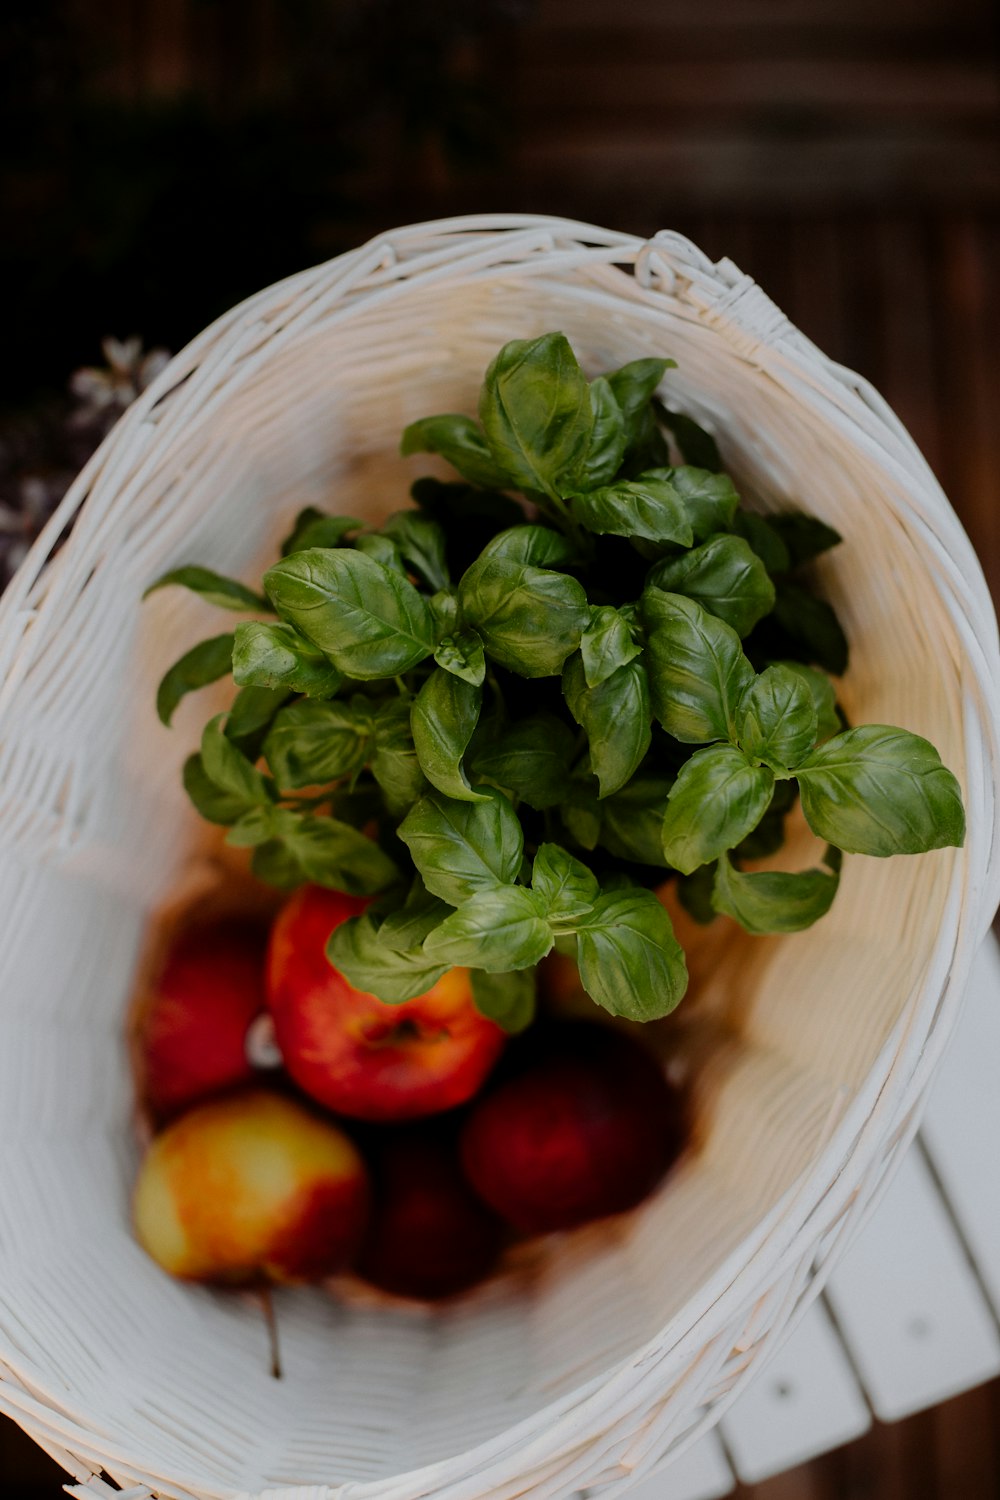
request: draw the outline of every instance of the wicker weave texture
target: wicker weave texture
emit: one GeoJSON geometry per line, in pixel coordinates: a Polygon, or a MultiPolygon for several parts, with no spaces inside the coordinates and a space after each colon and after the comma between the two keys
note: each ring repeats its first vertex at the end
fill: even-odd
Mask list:
{"type": "Polygon", "coordinates": [[[16,1418],[96,1496],[102,1469],[124,1488],[165,1496],[373,1500],[614,1494],[668,1461],[713,1420],[815,1292],[906,1143],[998,893],[996,770],[1000,665],[992,606],[970,545],[919,453],[881,399],[859,378],[830,364],[744,275],[668,233],[648,243],[565,221],[503,217],[412,226],[262,293],[222,319],[177,357],[96,454],[0,603],[0,1007],[0,1409],[16,1418]],[[198,601],[166,592],[140,607],[142,588],[167,567],[195,559],[251,579],[297,508],[310,502],[374,518],[394,508],[425,462],[396,456],[401,426],[431,410],[470,410],[484,365],[503,341],[562,327],[592,374],[641,355],[672,354],[669,395],[719,434],[728,468],[761,508],[800,504],[838,527],[848,539],[823,565],[823,585],[843,617],[854,653],[842,696],[853,718],[902,724],[933,739],[965,786],[970,829],[966,849],[886,862],[849,857],[835,908],[817,928],[792,938],[725,942],[706,964],[684,1038],[698,1079],[699,1144],[659,1194],[628,1221],[576,1232],[446,1311],[425,1312],[302,1291],[279,1299],[287,1379],[268,1379],[260,1314],[252,1304],[169,1282],[132,1243],[126,1212],[136,1157],[121,1026],[149,919],[206,858],[177,778],[205,705],[184,704],[169,735],[152,714],[152,687],[167,664],[218,623],[198,601]],[[53,550],[72,515],[73,537],[53,550]]]}

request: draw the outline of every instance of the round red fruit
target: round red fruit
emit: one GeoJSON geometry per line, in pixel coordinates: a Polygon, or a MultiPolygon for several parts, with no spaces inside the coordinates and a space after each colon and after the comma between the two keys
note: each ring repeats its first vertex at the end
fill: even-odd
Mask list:
{"type": "Polygon", "coordinates": [[[162,1119],[171,1118],[192,1104],[221,1091],[252,1080],[256,1074],[247,1054],[247,1033],[253,1021],[265,1011],[264,972],[266,929],[253,921],[240,918],[223,918],[184,929],[172,940],[154,980],[138,1011],[133,1032],[140,1090],[149,1107],[162,1119]]]}
{"type": "Polygon", "coordinates": [[[338,1114],[373,1121],[403,1120],[442,1112],[467,1101],[478,1091],[501,1053],[506,1038],[502,1030],[475,1009],[467,970],[453,968],[423,995],[393,1006],[355,988],[326,959],[326,942],[337,924],[364,911],[365,901],[311,885],[296,892],[278,916],[271,934],[267,967],[268,1002],[287,1071],[304,1091],[338,1114]]]}
{"type": "Polygon", "coordinates": [[[507,1073],[473,1108],[462,1130],[462,1158],[466,1175],[478,1194],[514,1227],[529,1234],[565,1229],[636,1206],[655,1187],[683,1145],[684,1129],[679,1099],[646,1049],[621,1033],[599,1024],[555,1024],[530,1034],[512,1052],[507,1073]]]}
{"type": "Polygon", "coordinates": [[[505,1231],[499,1218],[473,1194],[461,1171],[453,1129],[412,1126],[389,1134],[373,1151],[374,1205],[366,1240],[357,1263],[358,1274],[380,1288],[404,1297],[434,1301],[462,1292],[488,1276],[498,1259],[505,1231]]]}

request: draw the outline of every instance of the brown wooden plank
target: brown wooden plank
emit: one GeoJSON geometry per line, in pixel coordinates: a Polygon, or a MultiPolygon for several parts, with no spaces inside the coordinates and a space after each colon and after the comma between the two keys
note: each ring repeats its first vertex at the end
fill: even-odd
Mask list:
{"type": "Polygon", "coordinates": [[[98,19],[89,26],[89,44],[92,48],[93,68],[90,84],[97,95],[107,95],[126,100],[136,99],[140,88],[136,64],[136,19],[135,0],[106,0],[98,19]]]}
{"type": "Polygon", "coordinates": [[[993,1421],[994,1393],[990,1387],[981,1387],[942,1405],[928,1414],[927,1420],[932,1434],[936,1492],[938,1496],[985,1497],[995,1496],[1000,1488],[997,1436],[993,1421]]]}
{"type": "Polygon", "coordinates": [[[792,272],[790,299],[787,310],[792,320],[828,356],[839,363],[847,363],[849,353],[841,232],[838,221],[830,216],[795,217],[789,230],[792,272]]]}
{"type": "Polygon", "coordinates": [[[167,96],[179,93],[190,87],[191,75],[188,36],[189,0],[156,0],[156,4],[143,7],[139,18],[144,90],[155,95],[167,96]]]}
{"type": "Polygon", "coordinates": [[[920,218],[890,218],[877,220],[872,239],[880,285],[878,331],[880,343],[878,381],[881,390],[913,434],[935,471],[940,475],[943,464],[941,394],[937,330],[938,303],[932,257],[925,224],[920,218]]]}
{"type": "Polygon", "coordinates": [[[765,1483],[751,1486],[741,1486],[736,1493],[740,1500],[829,1500],[820,1472],[815,1465],[803,1465],[775,1477],[765,1483]]]}
{"type": "Polygon", "coordinates": [[[520,32],[533,66],[566,65],[599,57],[610,67],[641,62],[713,63],[718,61],[777,62],[819,54],[825,59],[863,63],[881,58],[902,62],[925,62],[936,58],[949,63],[976,60],[995,49],[995,32],[990,14],[964,20],[943,12],[937,23],[911,27],[880,7],[872,7],[864,25],[837,17],[822,26],[716,26],[713,12],[704,12],[686,24],[676,25],[671,7],[664,7],[659,25],[635,26],[628,11],[605,10],[605,24],[581,28],[570,15],[544,25],[533,19],[520,32]]]}
{"type": "MultiPolygon", "coordinates": [[[[989,0],[881,0],[877,6],[862,0],[716,0],[707,13],[703,0],[631,0],[627,10],[627,25],[642,31],[709,25],[721,38],[729,31],[772,31],[790,27],[805,28],[818,32],[848,26],[865,30],[890,24],[910,30],[946,24],[955,26],[992,25],[993,12],[989,0]]],[[[607,0],[540,0],[533,23],[542,28],[565,26],[572,28],[607,27],[609,18],[607,0]]]]}
{"type": "MultiPolygon", "coordinates": [[[[921,129],[841,133],[831,139],[706,130],[670,135],[639,129],[611,133],[598,122],[586,130],[537,132],[521,143],[519,163],[529,206],[544,207],[549,212],[581,213],[581,199],[620,221],[622,214],[663,217],[656,204],[761,209],[769,205],[826,207],[862,203],[990,204],[1000,202],[1000,163],[992,131],[944,140],[937,131],[921,129]]],[[[584,216],[594,217],[595,209],[588,206],[584,216]]]]}
{"type": "Polygon", "coordinates": [[[605,114],[605,129],[619,130],[623,122],[645,114],[655,120],[710,115],[723,123],[756,112],[795,108],[832,121],[842,116],[855,125],[893,117],[918,118],[925,129],[931,117],[942,116],[950,123],[992,117],[1000,106],[1000,81],[988,53],[948,62],[932,55],[920,60],[865,56],[862,50],[847,60],[818,55],[819,49],[798,56],[698,59],[664,48],[658,58],[647,44],[644,56],[618,60],[594,49],[579,59],[552,58],[525,47],[519,71],[519,104],[529,122],[560,116],[563,120],[605,114]]]}
{"type": "Polygon", "coordinates": [[[978,551],[996,595],[1000,590],[1000,424],[997,407],[1000,390],[1000,295],[997,284],[1000,231],[995,221],[984,223],[964,214],[943,224],[938,231],[940,259],[936,289],[942,338],[942,399],[945,440],[942,462],[945,486],[978,551]]]}

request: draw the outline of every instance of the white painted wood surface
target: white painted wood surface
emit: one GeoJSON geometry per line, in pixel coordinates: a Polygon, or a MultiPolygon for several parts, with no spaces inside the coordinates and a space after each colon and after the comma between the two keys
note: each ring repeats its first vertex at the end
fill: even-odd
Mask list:
{"type": "Polygon", "coordinates": [[[782,1469],[860,1436],[870,1426],[870,1413],[828,1312],[819,1302],[810,1308],[790,1338],[750,1385],[723,1421],[722,1431],[735,1468],[746,1482],[756,1482],[775,1473],[775,1452],[780,1453],[782,1469]]]}
{"type": "Polygon", "coordinates": [[[827,1295],[876,1416],[891,1422],[1000,1374],[1000,1336],[958,1234],[919,1151],[911,1149],[881,1206],[831,1278],[827,1295]]]}
{"type": "Polygon", "coordinates": [[[919,1136],[883,1200],[831,1278],[823,1299],[811,1308],[776,1355],[768,1361],[722,1421],[718,1434],[711,1432],[663,1474],[630,1490],[628,1500],[713,1500],[732,1491],[736,1478],[754,1484],[862,1435],[873,1419],[895,1421],[971,1388],[1000,1373],[1000,1086],[1000,946],[991,934],[978,957],[958,1028],[935,1084],[919,1136]]]}
{"type": "Polygon", "coordinates": [[[715,1431],[710,1431],[672,1463],[665,1474],[652,1476],[628,1490],[628,1500],[719,1500],[730,1493],[733,1487],[733,1474],[721,1441],[715,1431]]]}

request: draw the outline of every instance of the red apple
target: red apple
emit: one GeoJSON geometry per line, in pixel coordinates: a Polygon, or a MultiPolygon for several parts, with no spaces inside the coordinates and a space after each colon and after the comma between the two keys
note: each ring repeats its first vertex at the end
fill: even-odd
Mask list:
{"type": "Polygon", "coordinates": [[[265,1012],[264,969],[267,930],[253,920],[225,918],[191,927],[175,937],[137,1014],[134,1030],[135,1053],[141,1093],[159,1118],[168,1119],[200,1099],[253,1079],[255,1071],[247,1055],[247,1032],[256,1017],[265,1012]]]}
{"type": "Polygon", "coordinates": [[[512,1050],[506,1075],[474,1105],[461,1132],[464,1170],[476,1192],[514,1227],[529,1234],[564,1229],[635,1206],[654,1188],[683,1145],[683,1122],[678,1098],[644,1048],[629,1038],[601,1025],[573,1023],[540,1028],[512,1050]]]}
{"type": "Polygon", "coordinates": [[[460,1293],[484,1278],[496,1264],[505,1233],[500,1219],[475,1196],[462,1174],[453,1124],[449,1121],[445,1128],[412,1125],[386,1133],[369,1157],[374,1183],[374,1204],[366,1239],[356,1265],[358,1273],[378,1287],[404,1297],[434,1300],[460,1293]]]}
{"type": "Polygon", "coordinates": [[[504,1047],[505,1033],[475,1009],[467,970],[453,968],[422,996],[394,1006],[352,987],[327,959],[324,946],[337,924],[363,910],[366,902],[312,885],[295,892],[273,926],[267,962],[267,992],[277,1040],[288,1072],[305,1092],[339,1114],[372,1121],[403,1120],[445,1111],[466,1101],[479,1089],[504,1047]]]}
{"type": "Polygon", "coordinates": [[[341,1130],[281,1095],[258,1088],[243,1091],[197,1106],[154,1139],[141,1166],[133,1201],[134,1226],[140,1243],[163,1268],[179,1278],[240,1284],[310,1281],[342,1269],[360,1246],[370,1205],[367,1172],[357,1149],[341,1130]]]}

